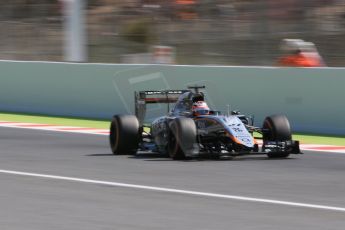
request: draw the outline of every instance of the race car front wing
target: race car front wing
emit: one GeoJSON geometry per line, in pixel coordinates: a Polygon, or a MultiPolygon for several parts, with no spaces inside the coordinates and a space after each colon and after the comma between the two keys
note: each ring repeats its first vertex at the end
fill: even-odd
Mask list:
{"type": "Polygon", "coordinates": [[[299,141],[289,140],[287,141],[264,141],[262,147],[262,152],[267,153],[272,153],[281,152],[295,154],[302,154],[301,150],[300,152],[299,141]]]}

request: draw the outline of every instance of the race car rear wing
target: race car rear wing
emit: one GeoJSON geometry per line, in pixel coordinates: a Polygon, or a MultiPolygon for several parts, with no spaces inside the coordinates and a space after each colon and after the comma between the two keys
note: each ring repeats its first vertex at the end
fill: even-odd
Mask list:
{"type": "Polygon", "coordinates": [[[180,95],[186,92],[190,92],[190,90],[163,90],[161,91],[139,91],[135,92],[135,114],[137,117],[139,121],[140,126],[142,126],[145,118],[146,112],[146,105],[149,104],[164,103],[168,104],[167,108],[169,113],[169,104],[177,102],[178,99],[180,95]]]}

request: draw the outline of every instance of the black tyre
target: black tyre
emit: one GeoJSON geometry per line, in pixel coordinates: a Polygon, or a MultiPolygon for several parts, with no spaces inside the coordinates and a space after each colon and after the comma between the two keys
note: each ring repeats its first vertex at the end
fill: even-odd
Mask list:
{"type": "MultiPolygon", "coordinates": [[[[288,141],[292,139],[291,130],[289,122],[286,116],[284,115],[272,115],[267,117],[266,117],[263,124],[263,129],[269,130],[267,131],[269,132],[264,132],[263,135],[263,140],[266,141],[288,141]]],[[[289,153],[283,152],[279,152],[275,153],[269,153],[267,154],[269,158],[285,158],[289,156],[289,153]]]]}
{"type": "Polygon", "coordinates": [[[195,123],[193,119],[189,118],[184,118],[180,117],[182,118],[177,118],[173,120],[170,124],[170,135],[168,147],[168,152],[171,158],[175,160],[179,160],[186,159],[186,156],[190,156],[192,154],[196,154],[197,150],[197,131],[195,123]]]}
{"type": "Polygon", "coordinates": [[[135,154],[138,148],[140,138],[139,134],[139,124],[138,120],[136,116],[130,115],[115,115],[112,120],[110,128],[110,144],[112,152],[116,155],[125,154],[135,154]]]}

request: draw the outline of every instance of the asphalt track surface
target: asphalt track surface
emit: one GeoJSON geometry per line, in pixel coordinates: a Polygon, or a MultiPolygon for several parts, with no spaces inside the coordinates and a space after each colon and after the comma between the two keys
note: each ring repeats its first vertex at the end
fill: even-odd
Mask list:
{"type": "Polygon", "coordinates": [[[9,230],[15,229],[38,230],[71,229],[75,230],[116,229],[196,229],[200,230],[227,229],[263,229],[267,230],[304,229],[340,229],[345,230],[345,154],[314,152],[305,151],[305,155],[293,155],[289,159],[277,160],[269,160],[265,156],[243,157],[228,161],[206,159],[187,161],[173,161],[160,155],[142,153],[137,156],[115,156],[110,153],[107,136],[21,129],[0,128],[0,180],[1,184],[0,201],[0,229],[9,230]],[[278,203],[281,201],[302,203],[302,206],[292,206],[288,203],[278,203]],[[304,204],[326,206],[324,209],[304,204]],[[153,186],[158,189],[142,187],[136,185],[153,186]],[[260,199],[274,200],[274,202],[264,202],[260,199]],[[237,196],[253,199],[240,200],[237,196]],[[181,192],[175,192],[167,189],[176,189],[181,192]],[[340,210],[332,209],[327,207],[338,207],[340,210]],[[225,197],[215,196],[222,193],[225,197]]]}

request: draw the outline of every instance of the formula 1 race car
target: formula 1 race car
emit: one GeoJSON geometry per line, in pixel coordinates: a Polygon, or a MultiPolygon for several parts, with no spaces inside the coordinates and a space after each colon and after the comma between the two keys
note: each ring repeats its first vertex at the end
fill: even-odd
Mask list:
{"type": "Polygon", "coordinates": [[[300,154],[299,142],[292,140],[291,130],[288,119],[283,115],[274,115],[266,117],[262,127],[254,127],[254,118],[241,114],[236,111],[229,112],[225,116],[218,111],[210,110],[205,102],[204,93],[199,91],[206,86],[192,86],[185,90],[145,91],[135,92],[135,115],[115,115],[112,120],[110,130],[110,144],[113,154],[134,154],[139,150],[157,152],[165,154],[176,160],[196,157],[205,154],[221,157],[229,158],[242,155],[265,154],[270,158],[285,158],[292,154],[300,154]],[[164,103],[168,104],[168,114],[157,118],[149,125],[144,124],[147,105],[154,103],[164,103]],[[253,132],[261,134],[262,138],[254,138],[253,132]],[[174,103],[173,109],[169,110],[169,104],[174,103]],[[259,145],[257,139],[260,139],[262,145],[259,145]]]}

